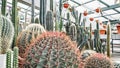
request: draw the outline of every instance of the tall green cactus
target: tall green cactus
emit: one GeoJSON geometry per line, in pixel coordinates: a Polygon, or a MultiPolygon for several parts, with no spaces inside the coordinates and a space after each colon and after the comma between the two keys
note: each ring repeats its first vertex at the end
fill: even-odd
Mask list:
{"type": "Polygon", "coordinates": [[[31,16],[31,23],[34,23],[34,8],[35,10],[34,6],[35,8],[35,3],[34,2],[36,1],[32,0],[32,4],[31,8],[32,6],[31,11],[32,9],[31,16]]]}
{"type": "Polygon", "coordinates": [[[39,16],[40,22],[41,25],[45,27],[43,28],[46,28],[45,24],[46,22],[45,18],[46,14],[46,10],[47,0],[40,0],[40,8],[39,12],[40,12],[39,16]]]}
{"type": "Polygon", "coordinates": [[[70,20],[70,13],[67,13],[67,20],[68,20],[65,25],[67,35],[69,35],[69,28],[71,23],[70,20]]]}
{"type": "Polygon", "coordinates": [[[18,47],[14,47],[13,56],[13,67],[11,68],[18,68],[18,51],[19,51],[18,47]]]}
{"type": "Polygon", "coordinates": [[[92,51],[94,48],[94,47],[92,43],[92,24],[90,22],[90,44],[92,51]]]}
{"type": "Polygon", "coordinates": [[[34,23],[39,24],[39,20],[40,19],[36,18],[34,23]]]}
{"type": "Polygon", "coordinates": [[[107,27],[107,55],[110,59],[111,56],[110,51],[110,24],[108,24],[107,27]]]}
{"type": "Polygon", "coordinates": [[[72,40],[72,41],[76,41],[77,39],[77,30],[76,25],[72,23],[69,28],[69,34],[72,40]]]}
{"type": "Polygon", "coordinates": [[[59,7],[60,19],[59,23],[60,21],[59,26],[60,31],[62,31],[63,24],[62,17],[62,4],[63,0],[59,0],[59,7]]]}
{"type": "Polygon", "coordinates": [[[12,62],[11,57],[11,53],[12,55],[11,50],[8,50],[6,56],[6,68],[12,68],[11,65],[12,67],[11,62],[12,62]]]}
{"type": "Polygon", "coordinates": [[[50,9],[53,13],[53,0],[50,0],[50,9]]]}
{"type": "Polygon", "coordinates": [[[5,17],[6,11],[6,4],[7,0],[2,0],[1,12],[3,16],[4,15],[5,17]]]}
{"type": "Polygon", "coordinates": [[[14,28],[11,21],[7,18],[3,16],[0,14],[0,53],[5,54],[6,52],[10,47],[11,46],[14,34],[14,28]]]}
{"type": "Polygon", "coordinates": [[[18,28],[17,15],[18,17],[17,10],[17,0],[12,0],[12,22],[14,26],[15,30],[15,33],[13,45],[12,47],[16,46],[15,45],[18,32],[18,28]]]}
{"type": "Polygon", "coordinates": [[[54,29],[53,16],[52,11],[47,11],[46,18],[46,25],[45,23],[46,27],[46,30],[51,31],[55,30],[54,29]]]}

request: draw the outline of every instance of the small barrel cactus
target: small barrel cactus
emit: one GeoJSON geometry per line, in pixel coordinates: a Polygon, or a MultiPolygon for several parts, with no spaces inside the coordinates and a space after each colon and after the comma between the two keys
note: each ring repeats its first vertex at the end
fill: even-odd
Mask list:
{"type": "Polygon", "coordinates": [[[84,68],[114,68],[113,65],[113,64],[109,58],[103,54],[97,53],[94,54],[85,59],[85,61],[84,68]]]}
{"type": "Polygon", "coordinates": [[[52,11],[47,11],[46,18],[46,30],[51,31],[55,30],[54,29],[53,16],[52,11]]]}
{"type": "Polygon", "coordinates": [[[33,43],[27,48],[25,52],[27,52],[24,55],[24,59],[25,59],[23,64],[19,67],[28,68],[78,68],[79,61],[77,60],[79,53],[80,55],[79,49],[77,49],[77,45],[68,38],[70,37],[67,37],[64,33],[60,32],[48,32],[41,34],[34,43],[33,43]]]}
{"type": "Polygon", "coordinates": [[[14,28],[12,23],[9,19],[5,17],[0,14],[0,53],[5,54],[6,52],[10,47],[12,43],[14,34],[14,28]]]}
{"type": "Polygon", "coordinates": [[[37,38],[37,35],[38,37],[41,33],[45,32],[45,29],[43,28],[44,27],[39,24],[31,24],[27,26],[26,29],[21,32],[18,36],[16,44],[19,48],[19,54],[22,58],[23,54],[24,52],[25,54],[25,50],[27,46],[27,45],[31,44],[32,41],[36,38],[37,38]]]}
{"type": "Polygon", "coordinates": [[[72,40],[72,41],[76,41],[77,39],[77,29],[75,24],[71,24],[69,28],[69,33],[72,40]]]}

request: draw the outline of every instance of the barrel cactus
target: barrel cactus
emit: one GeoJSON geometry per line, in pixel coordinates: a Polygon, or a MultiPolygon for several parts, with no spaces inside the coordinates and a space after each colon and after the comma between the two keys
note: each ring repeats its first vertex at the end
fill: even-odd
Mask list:
{"type": "Polygon", "coordinates": [[[27,26],[26,29],[21,32],[18,36],[16,44],[19,48],[19,54],[22,58],[23,54],[24,52],[25,54],[25,50],[27,46],[27,45],[31,44],[32,41],[36,38],[37,38],[37,36],[46,31],[44,30],[46,29],[42,28],[44,27],[39,24],[31,24],[27,26]]]}
{"type": "Polygon", "coordinates": [[[69,37],[66,36],[65,33],[59,32],[47,32],[42,34],[41,34],[34,43],[33,43],[26,49],[26,53],[24,55],[24,60],[25,58],[24,63],[19,67],[28,68],[78,68],[79,61],[77,60],[79,53],[80,55],[79,49],[77,49],[77,45],[75,45],[75,43],[70,40],[69,37]]]}
{"type": "Polygon", "coordinates": [[[106,56],[102,54],[98,53],[96,53],[92,55],[87,58],[86,58],[84,66],[84,68],[114,68],[113,65],[113,64],[110,59],[106,56]]]}
{"type": "Polygon", "coordinates": [[[47,11],[46,18],[46,30],[51,31],[53,31],[54,28],[53,17],[52,11],[47,11]]]}
{"type": "Polygon", "coordinates": [[[5,17],[0,14],[0,53],[5,54],[6,52],[10,47],[11,46],[14,34],[14,28],[12,23],[9,19],[5,17]]]}

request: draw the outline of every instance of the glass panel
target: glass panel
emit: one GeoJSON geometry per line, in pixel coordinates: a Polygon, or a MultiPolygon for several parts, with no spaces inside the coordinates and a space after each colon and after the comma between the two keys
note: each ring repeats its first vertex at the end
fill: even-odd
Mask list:
{"type": "Polygon", "coordinates": [[[115,8],[119,11],[120,11],[120,8],[115,8]]]}
{"type": "Polygon", "coordinates": [[[111,16],[116,19],[120,19],[120,14],[116,14],[114,15],[111,16]]]}
{"type": "Polygon", "coordinates": [[[104,2],[109,5],[114,5],[115,4],[115,0],[101,0],[104,2]]]}
{"type": "Polygon", "coordinates": [[[95,18],[96,20],[105,21],[109,21],[107,19],[103,17],[98,17],[100,18],[95,18]]]}
{"type": "Polygon", "coordinates": [[[111,16],[106,16],[107,18],[111,20],[115,20],[116,19],[111,16]]]}
{"type": "Polygon", "coordinates": [[[113,14],[114,13],[118,13],[116,11],[112,10],[109,10],[101,12],[103,13],[103,15],[113,14]]]}

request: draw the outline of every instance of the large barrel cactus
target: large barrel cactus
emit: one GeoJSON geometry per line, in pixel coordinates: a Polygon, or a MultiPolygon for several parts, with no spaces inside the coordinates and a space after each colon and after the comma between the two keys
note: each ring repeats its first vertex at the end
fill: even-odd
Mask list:
{"type": "Polygon", "coordinates": [[[51,31],[53,31],[54,27],[53,18],[52,11],[47,11],[46,18],[46,30],[51,31]]]}
{"type": "Polygon", "coordinates": [[[19,48],[19,54],[22,58],[23,54],[24,52],[25,54],[25,50],[27,46],[27,45],[31,44],[32,41],[36,38],[37,38],[37,36],[46,31],[44,30],[46,29],[42,28],[44,27],[39,24],[31,24],[27,26],[26,29],[21,32],[18,36],[17,41],[17,45],[19,48]]]}
{"type": "Polygon", "coordinates": [[[96,53],[92,55],[87,58],[86,58],[84,66],[84,68],[114,68],[113,65],[113,64],[110,59],[106,56],[102,54],[98,53],[96,53]]]}
{"type": "Polygon", "coordinates": [[[80,55],[79,49],[77,49],[77,45],[70,40],[69,37],[67,37],[64,33],[60,32],[48,32],[41,34],[34,43],[33,43],[26,49],[26,53],[24,55],[24,59],[23,63],[24,62],[20,67],[25,68],[78,68],[79,61],[77,59],[78,57],[76,56],[80,55]]]}
{"type": "Polygon", "coordinates": [[[14,28],[11,21],[5,17],[0,14],[0,53],[5,54],[3,53],[7,53],[6,52],[10,47],[11,46],[14,34],[14,28]]]}

